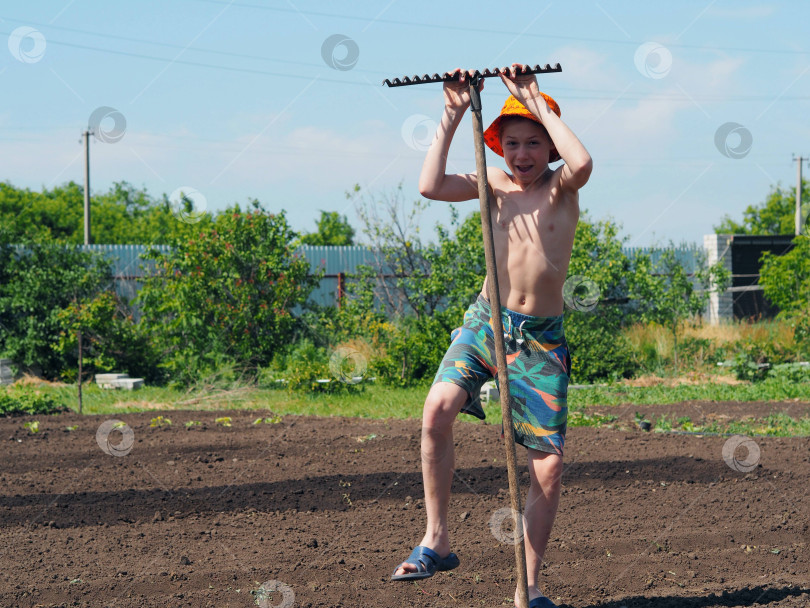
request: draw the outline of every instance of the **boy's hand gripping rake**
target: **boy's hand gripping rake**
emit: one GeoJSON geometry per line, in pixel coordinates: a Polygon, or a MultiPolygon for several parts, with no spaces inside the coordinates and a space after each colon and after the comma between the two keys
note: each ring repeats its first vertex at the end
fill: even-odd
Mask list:
{"type": "MultiPolygon", "coordinates": [[[[516,570],[519,608],[529,608],[527,572],[521,502],[517,472],[516,455],[504,341],[497,337],[503,335],[499,289],[491,220],[489,189],[486,165],[479,85],[482,79],[507,73],[507,69],[495,68],[494,70],[476,71],[468,77],[476,158],[476,169],[488,281],[488,293],[492,316],[492,327],[495,337],[495,349],[507,460],[507,470],[514,524],[516,570]]],[[[392,87],[459,80],[460,72],[446,73],[441,77],[437,74],[401,78],[387,79],[382,83],[392,87]]],[[[553,68],[549,65],[516,69],[517,75],[523,75],[562,72],[561,66],[558,62],[553,68]]]]}

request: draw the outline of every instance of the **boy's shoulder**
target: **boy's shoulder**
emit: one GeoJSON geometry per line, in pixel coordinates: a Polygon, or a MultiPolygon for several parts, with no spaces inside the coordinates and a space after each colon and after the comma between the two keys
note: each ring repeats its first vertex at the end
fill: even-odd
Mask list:
{"type": "Polygon", "coordinates": [[[507,192],[523,192],[527,194],[537,193],[538,195],[559,184],[559,180],[562,166],[555,169],[549,167],[541,183],[537,184],[538,187],[528,190],[523,190],[513,175],[498,167],[487,167],[487,178],[490,185],[493,189],[500,190],[507,192]]]}
{"type": "Polygon", "coordinates": [[[495,167],[487,166],[487,179],[492,184],[497,184],[503,187],[507,187],[510,189],[514,189],[519,187],[513,175],[507,171],[499,167],[495,167]]]}

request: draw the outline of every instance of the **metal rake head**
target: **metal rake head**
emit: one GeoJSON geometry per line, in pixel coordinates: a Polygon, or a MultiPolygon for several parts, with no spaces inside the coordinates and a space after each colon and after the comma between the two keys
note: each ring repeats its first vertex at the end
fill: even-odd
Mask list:
{"type": "MultiPolygon", "coordinates": [[[[458,81],[460,77],[460,72],[446,72],[442,75],[436,74],[431,75],[425,74],[422,76],[415,75],[412,77],[405,76],[401,78],[385,79],[382,84],[392,87],[441,82],[458,81]]],[[[538,64],[533,67],[529,66],[525,68],[518,68],[517,73],[521,75],[551,73],[563,71],[558,62],[553,68],[549,63],[542,67],[538,64]]],[[[470,78],[477,79],[496,76],[508,72],[509,68],[495,68],[482,71],[476,70],[470,78]]]]}

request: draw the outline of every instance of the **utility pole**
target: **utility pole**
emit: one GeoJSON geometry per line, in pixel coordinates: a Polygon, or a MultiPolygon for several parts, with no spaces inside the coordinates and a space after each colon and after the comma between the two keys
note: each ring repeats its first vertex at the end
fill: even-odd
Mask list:
{"type": "Polygon", "coordinates": [[[92,132],[88,129],[83,132],[85,159],[84,200],[84,244],[89,245],[92,240],[91,234],[90,211],[90,167],[89,138],[92,132]]]}
{"type": "Polygon", "coordinates": [[[805,159],[801,156],[794,159],[797,161],[797,176],[795,212],[795,236],[801,235],[802,223],[802,212],[801,208],[802,200],[802,163],[805,159]]]}

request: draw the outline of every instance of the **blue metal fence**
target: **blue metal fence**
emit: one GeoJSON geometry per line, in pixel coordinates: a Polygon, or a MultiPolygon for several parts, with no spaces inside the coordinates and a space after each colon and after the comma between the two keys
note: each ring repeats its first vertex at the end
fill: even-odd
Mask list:
{"type": "MultiPolygon", "coordinates": [[[[355,273],[360,265],[373,265],[375,261],[374,251],[362,246],[304,246],[299,250],[307,259],[313,272],[322,270],[324,274],[318,287],[314,289],[310,297],[311,302],[323,305],[334,305],[337,300],[339,274],[350,275],[355,273]]],[[[124,245],[87,245],[83,249],[103,254],[110,261],[117,292],[128,299],[133,298],[137,292],[141,281],[154,267],[152,262],[141,257],[150,249],[155,249],[163,253],[170,252],[170,246],[124,245]]],[[[674,247],[675,255],[689,273],[693,273],[704,253],[703,248],[694,243],[674,247]]],[[[659,260],[665,248],[636,247],[625,247],[622,252],[629,257],[641,254],[650,255],[654,264],[659,260]]]]}
{"type": "Polygon", "coordinates": [[[622,250],[627,257],[631,258],[637,255],[649,255],[654,268],[655,268],[664,252],[668,250],[673,250],[675,254],[675,258],[679,261],[688,274],[693,274],[701,261],[705,259],[705,251],[703,247],[697,244],[684,244],[672,248],[668,247],[664,248],[656,247],[624,247],[622,250]]]}

